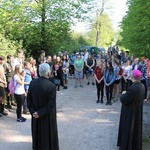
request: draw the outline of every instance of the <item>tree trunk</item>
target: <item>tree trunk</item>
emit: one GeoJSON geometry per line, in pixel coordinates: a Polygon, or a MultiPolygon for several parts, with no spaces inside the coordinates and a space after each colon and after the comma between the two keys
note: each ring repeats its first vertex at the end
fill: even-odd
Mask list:
{"type": "Polygon", "coordinates": [[[46,34],[45,36],[46,32],[46,0],[42,0],[41,14],[41,49],[44,50],[45,50],[45,43],[46,45],[45,40],[46,34]]]}
{"type": "Polygon", "coordinates": [[[103,0],[102,3],[101,9],[99,11],[97,8],[96,15],[96,19],[97,17],[96,22],[96,34],[95,47],[98,47],[98,45],[100,38],[101,25],[101,21],[100,18],[102,15],[104,11],[104,8],[105,0],[103,0]]]}

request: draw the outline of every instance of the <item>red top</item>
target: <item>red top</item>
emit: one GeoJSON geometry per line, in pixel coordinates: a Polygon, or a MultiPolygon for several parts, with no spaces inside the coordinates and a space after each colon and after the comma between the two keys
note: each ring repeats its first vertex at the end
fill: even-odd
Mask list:
{"type": "Polygon", "coordinates": [[[147,76],[150,77],[150,59],[147,64],[148,72],[147,71],[147,76]]]}
{"type": "Polygon", "coordinates": [[[100,80],[103,76],[102,69],[98,66],[97,66],[94,71],[95,74],[98,80],[100,80]]]}

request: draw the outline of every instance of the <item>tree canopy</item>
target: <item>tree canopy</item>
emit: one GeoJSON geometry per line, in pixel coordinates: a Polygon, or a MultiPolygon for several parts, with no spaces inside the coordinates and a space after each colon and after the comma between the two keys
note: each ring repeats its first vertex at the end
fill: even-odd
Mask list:
{"type": "Polygon", "coordinates": [[[124,17],[121,25],[122,29],[121,36],[122,36],[121,45],[128,49],[134,54],[137,56],[149,56],[150,52],[150,27],[149,29],[150,23],[150,1],[148,0],[128,0],[128,3],[129,9],[125,17],[124,17]]]}
{"type": "Polygon", "coordinates": [[[56,52],[61,49],[66,49],[68,44],[67,42],[70,38],[71,25],[74,18],[80,19],[83,17],[80,15],[86,13],[89,8],[87,4],[89,0],[82,0],[78,1],[70,0],[33,0],[0,0],[0,29],[5,31],[4,36],[7,36],[10,40],[19,41],[17,42],[23,41],[23,47],[28,50],[26,52],[32,55],[37,56],[39,51],[44,50],[48,53],[52,53],[56,52]]]}

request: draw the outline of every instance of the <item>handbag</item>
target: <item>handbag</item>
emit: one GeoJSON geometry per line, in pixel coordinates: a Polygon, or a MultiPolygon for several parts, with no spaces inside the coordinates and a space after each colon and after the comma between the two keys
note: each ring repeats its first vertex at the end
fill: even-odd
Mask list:
{"type": "Polygon", "coordinates": [[[60,85],[60,80],[58,79],[54,79],[54,84],[56,85],[60,85]]]}

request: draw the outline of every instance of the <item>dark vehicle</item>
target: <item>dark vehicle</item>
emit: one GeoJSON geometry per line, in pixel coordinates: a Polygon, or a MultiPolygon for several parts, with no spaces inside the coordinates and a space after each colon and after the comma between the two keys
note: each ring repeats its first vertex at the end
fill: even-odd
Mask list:
{"type": "Polygon", "coordinates": [[[93,51],[97,54],[100,52],[98,51],[102,51],[103,54],[105,54],[105,49],[103,47],[99,47],[89,46],[80,46],[79,50],[82,51],[84,51],[86,49],[91,53],[93,51]]]}

